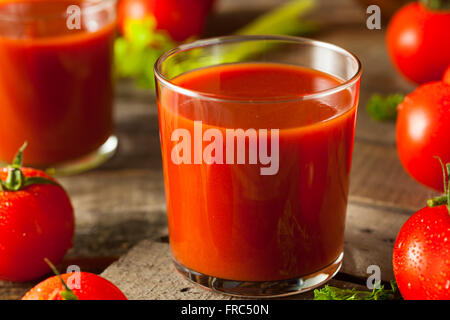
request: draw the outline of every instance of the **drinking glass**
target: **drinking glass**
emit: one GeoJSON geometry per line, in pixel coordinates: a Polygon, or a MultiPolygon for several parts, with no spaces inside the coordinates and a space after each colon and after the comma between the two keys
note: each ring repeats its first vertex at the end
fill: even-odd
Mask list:
{"type": "Polygon", "coordinates": [[[24,155],[25,164],[36,167],[51,168],[58,174],[79,172],[99,165],[113,155],[117,147],[117,139],[113,134],[113,81],[112,76],[113,48],[116,26],[116,0],[110,0],[60,0],[26,1],[0,3],[0,62],[2,69],[0,80],[0,161],[9,163],[21,145],[28,142],[24,155]]]}
{"type": "Polygon", "coordinates": [[[163,54],[155,64],[156,85],[162,155],[171,252],[176,269],[189,280],[219,292],[243,297],[271,297],[289,295],[310,290],[326,282],[336,274],[342,265],[345,221],[361,70],[361,64],[356,56],[335,45],[299,37],[254,35],[250,36],[231,36],[204,40],[182,45],[163,54]]]}

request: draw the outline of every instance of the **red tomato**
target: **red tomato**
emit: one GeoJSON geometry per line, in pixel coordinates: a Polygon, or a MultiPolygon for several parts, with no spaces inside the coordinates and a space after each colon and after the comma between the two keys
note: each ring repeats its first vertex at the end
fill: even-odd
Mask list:
{"type": "Polygon", "coordinates": [[[446,300],[450,299],[450,215],[446,205],[442,205],[434,208],[426,207],[420,210],[410,217],[402,227],[397,237],[394,248],[393,259],[393,265],[395,277],[400,291],[404,299],[409,300],[446,300]]]}
{"type": "Polygon", "coordinates": [[[439,156],[445,164],[450,161],[450,85],[443,82],[433,82],[419,87],[413,92],[405,97],[404,101],[398,106],[398,113],[396,129],[397,150],[402,164],[408,173],[419,182],[436,190],[443,191],[442,172],[439,162],[434,157],[439,156]]]}
{"type": "MultiPolygon", "coordinates": [[[[101,277],[91,273],[83,272],[77,273],[68,273],[61,275],[62,279],[68,284],[71,290],[79,300],[127,300],[126,296],[111,282],[101,277]],[[71,276],[79,276],[79,288],[71,287],[68,281],[71,276]]],[[[64,300],[60,293],[66,289],[65,288],[58,276],[54,276],[41,282],[26,293],[22,300],[64,300]]]]}
{"type": "MultiPolygon", "coordinates": [[[[51,270],[45,262],[43,258],[47,258],[56,263],[61,261],[68,249],[72,248],[72,240],[74,233],[74,214],[70,199],[62,187],[52,184],[41,184],[37,183],[23,188],[17,191],[0,190],[0,280],[17,281],[24,281],[33,280],[46,274],[51,270]]],[[[28,178],[35,177],[44,177],[53,180],[41,171],[28,168],[21,168],[23,175],[28,178]]],[[[0,180],[6,181],[8,173],[8,168],[1,168],[0,173],[0,180]]]]}
{"type": "Polygon", "coordinates": [[[163,30],[167,30],[171,36],[175,41],[183,41],[192,36],[196,36],[202,33],[206,20],[208,14],[212,7],[214,0],[195,0],[191,1],[181,0],[120,0],[118,8],[118,15],[119,27],[122,31],[127,20],[132,19],[140,20],[153,15],[157,22],[157,29],[163,30]]]}
{"type": "Polygon", "coordinates": [[[413,81],[420,84],[432,81],[441,80],[445,70],[450,62],[450,11],[434,11],[427,9],[424,5],[417,3],[411,3],[403,7],[394,15],[389,24],[387,30],[387,47],[391,59],[397,68],[404,76],[413,81]]]}

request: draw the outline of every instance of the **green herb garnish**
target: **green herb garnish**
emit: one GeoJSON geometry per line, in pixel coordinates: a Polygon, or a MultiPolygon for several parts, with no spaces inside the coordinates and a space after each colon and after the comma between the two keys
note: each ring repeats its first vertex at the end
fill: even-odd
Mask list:
{"type": "Polygon", "coordinates": [[[134,78],[139,86],[146,88],[154,88],[154,82],[153,66],[159,56],[176,45],[167,32],[156,30],[156,22],[154,18],[147,18],[143,20],[134,20],[126,24],[123,37],[118,37],[115,42],[114,47],[116,77],[123,78],[134,78]]]}
{"type": "Polygon", "coordinates": [[[378,94],[373,94],[369,100],[366,107],[367,111],[372,118],[378,121],[395,120],[397,117],[397,106],[404,100],[404,95],[400,94],[391,94],[385,97],[378,94]]]}
{"type": "Polygon", "coordinates": [[[391,289],[384,289],[384,285],[381,285],[377,290],[376,285],[372,291],[359,291],[355,289],[342,289],[335,287],[327,285],[323,288],[314,290],[314,300],[393,300],[399,298],[398,290],[397,286],[395,282],[390,281],[391,289]]]}
{"type": "MultiPolygon", "coordinates": [[[[131,21],[125,25],[124,36],[116,38],[114,49],[116,78],[134,78],[139,86],[145,88],[155,88],[153,66],[159,56],[177,45],[165,30],[156,30],[156,21],[153,17],[148,19],[131,21]]],[[[303,35],[317,30],[317,24],[311,21],[303,21],[298,18],[309,12],[315,5],[315,0],[293,0],[263,15],[235,33],[240,35],[261,34],[286,35],[303,35]]],[[[242,61],[250,55],[263,51],[269,50],[271,46],[254,44],[256,46],[237,46],[225,54],[220,60],[229,61],[242,61]]],[[[192,69],[193,65],[187,65],[194,62],[185,60],[186,64],[179,67],[192,69]]],[[[200,64],[209,62],[205,59],[201,61],[196,61],[200,64]]]]}

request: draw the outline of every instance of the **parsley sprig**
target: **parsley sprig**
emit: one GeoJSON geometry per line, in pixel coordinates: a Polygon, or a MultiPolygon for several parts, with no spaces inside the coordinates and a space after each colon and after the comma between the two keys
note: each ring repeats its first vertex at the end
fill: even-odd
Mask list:
{"type": "Polygon", "coordinates": [[[168,33],[164,31],[156,30],[156,21],[153,17],[149,17],[143,20],[136,20],[130,21],[125,25],[124,36],[117,38],[114,45],[115,65],[116,76],[120,78],[134,78],[138,86],[146,88],[154,88],[154,83],[153,66],[159,56],[176,45],[168,33]]]}
{"type": "Polygon", "coordinates": [[[397,106],[402,102],[404,98],[404,94],[391,94],[384,97],[379,94],[373,94],[369,100],[366,107],[367,111],[372,118],[378,121],[394,121],[397,117],[397,106]]]}
{"type": "Polygon", "coordinates": [[[342,289],[335,287],[327,285],[323,288],[314,290],[314,300],[391,300],[398,299],[399,295],[397,286],[395,282],[391,281],[390,286],[391,284],[391,289],[385,289],[383,284],[377,288],[376,285],[372,291],[359,291],[353,288],[351,289],[342,289]]]}

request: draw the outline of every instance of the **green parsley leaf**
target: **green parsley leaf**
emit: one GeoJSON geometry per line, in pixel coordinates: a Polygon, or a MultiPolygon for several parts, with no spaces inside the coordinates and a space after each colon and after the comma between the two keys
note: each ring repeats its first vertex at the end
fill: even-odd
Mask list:
{"type": "Polygon", "coordinates": [[[134,78],[139,86],[146,88],[154,88],[154,83],[153,66],[159,56],[168,50],[176,46],[175,42],[171,38],[166,32],[155,30],[156,24],[154,18],[146,18],[148,19],[131,21],[125,26],[125,36],[117,38],[114,45],[115,67],[115,75],[119,78],[134,78]]]}
{"type": "Polygon", "coordinates": [[[400,94],[391,94],[385,97],[378,94],[373,94],[369,100],[366,107],[367,111],[372,118],[378,121],[384,121],[388,120],[392,121],[396,119],[397,115],[397,106],[404,100],[404,95],[400,94]]]}
{"type": "Polygon", "coordinates": [[[327,285],[323,288],[314,290],[314,300],[393,300],[399,298],[398,289],[395,282],[391,281],[391,289],[384,289],[384,285],[379,286],[379,288],[374,287],[373,291],[359,291],[353,288],[351,289],[342,289],[335,287],[327,285]]]}

